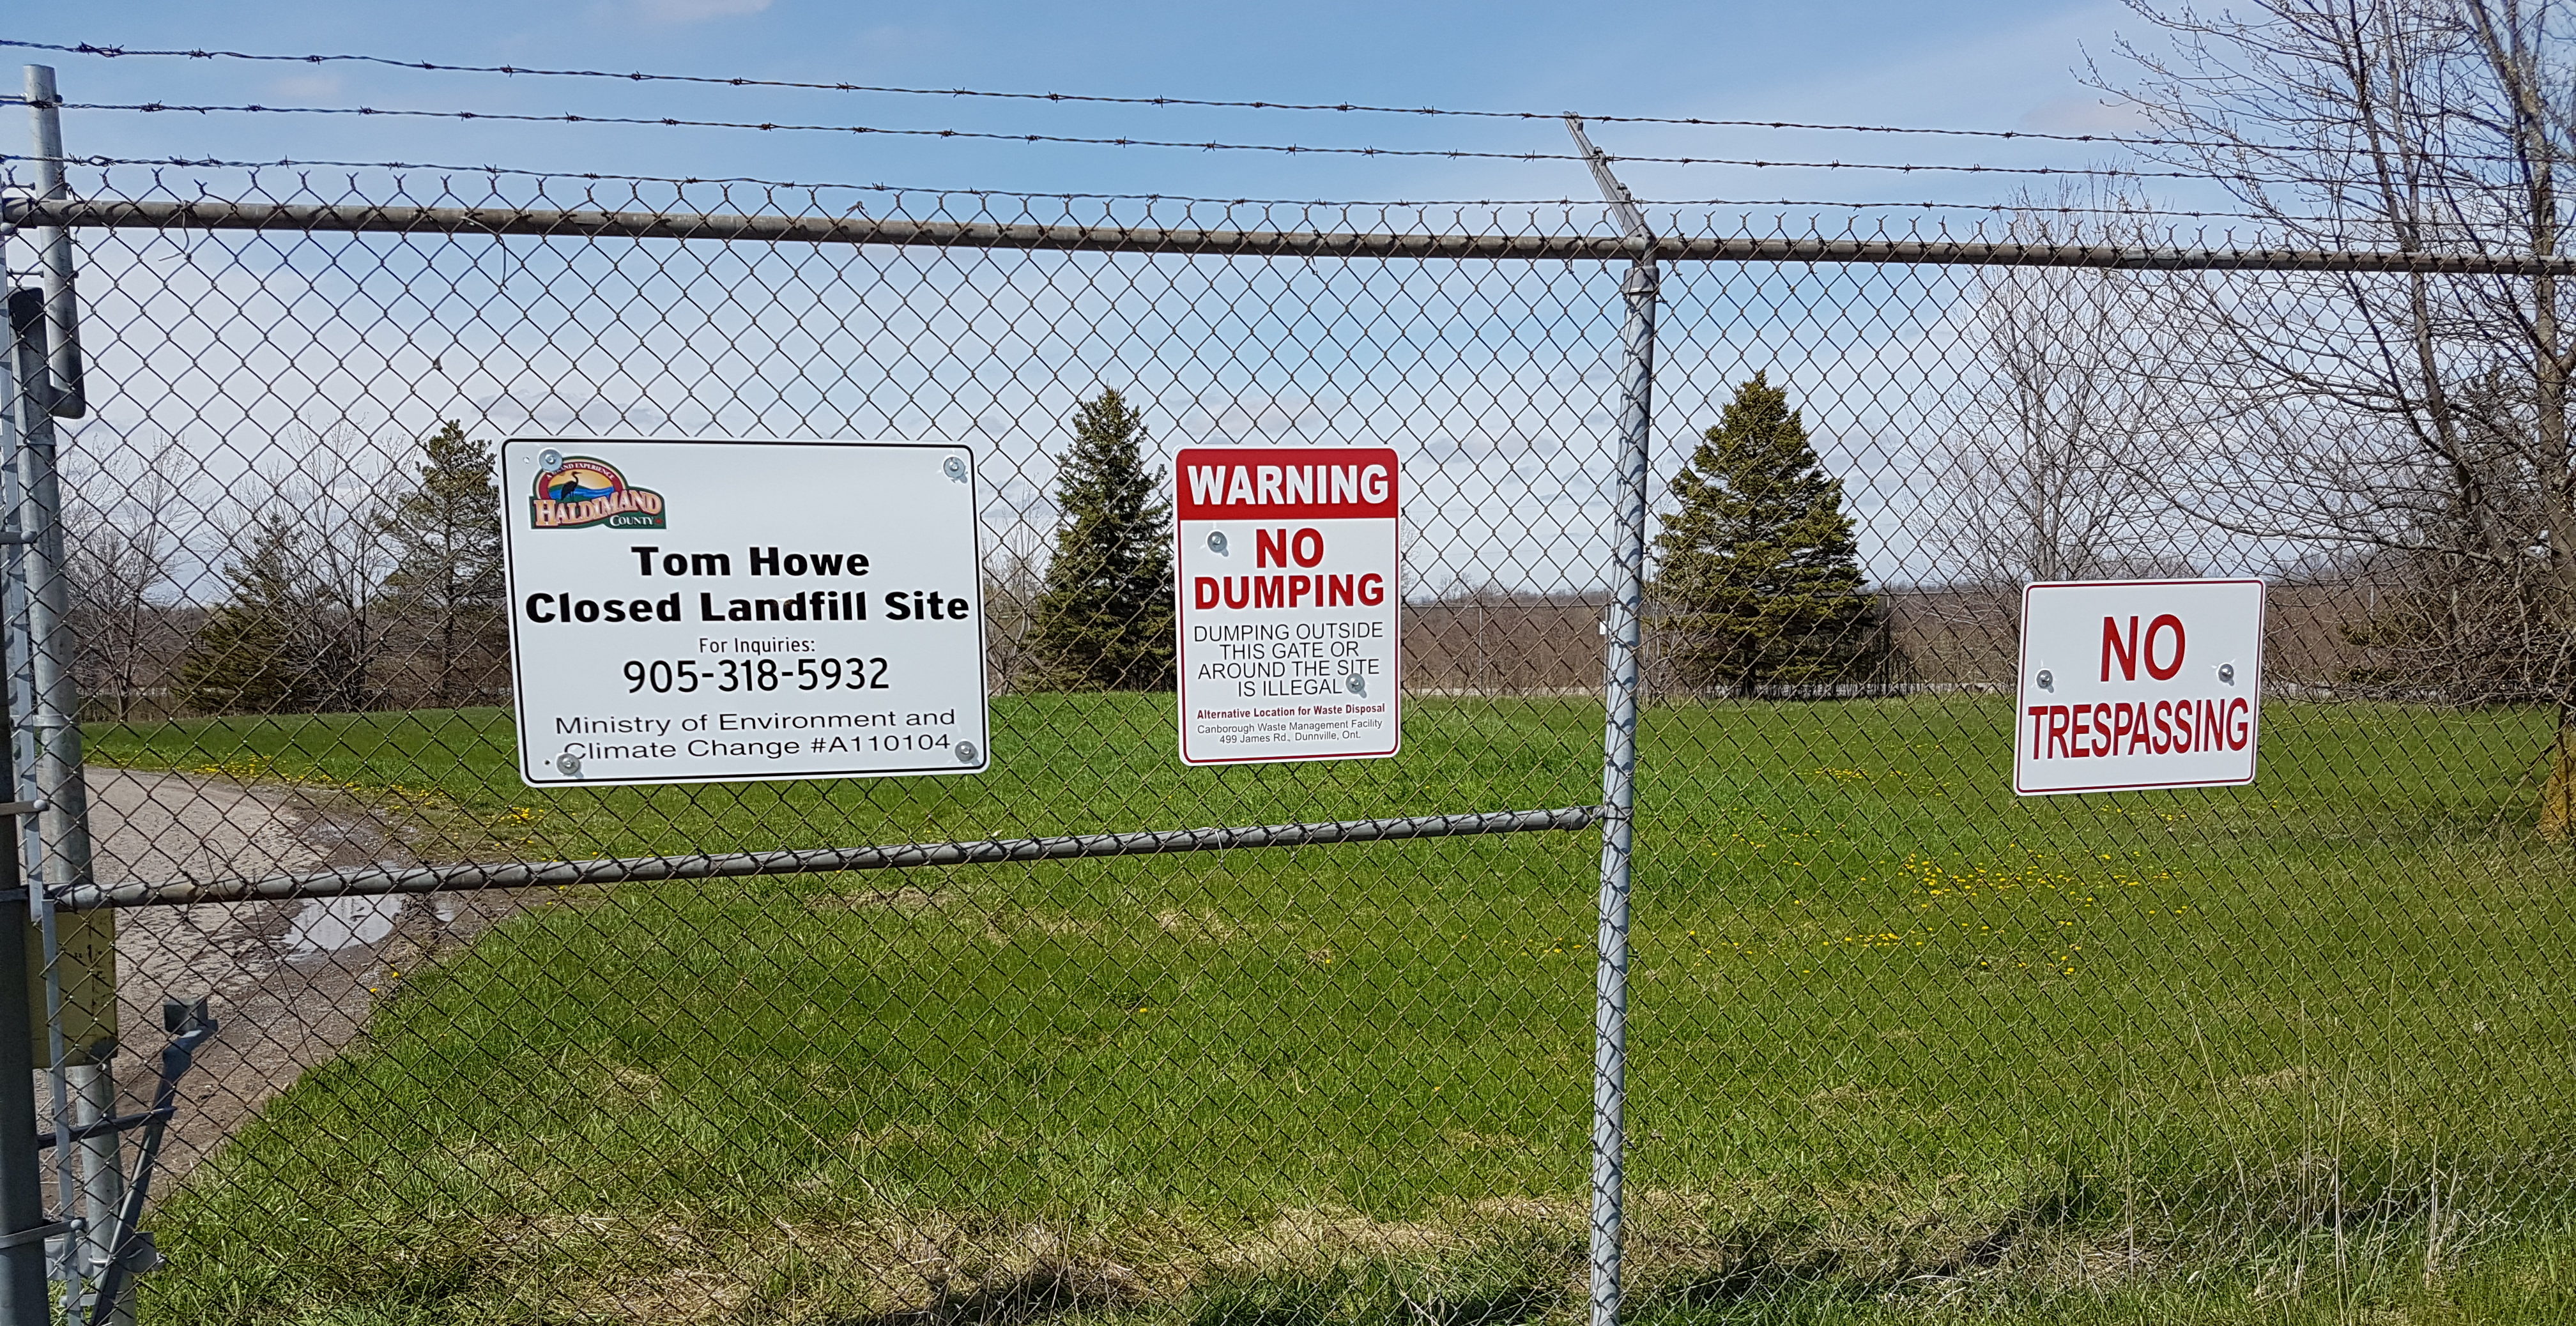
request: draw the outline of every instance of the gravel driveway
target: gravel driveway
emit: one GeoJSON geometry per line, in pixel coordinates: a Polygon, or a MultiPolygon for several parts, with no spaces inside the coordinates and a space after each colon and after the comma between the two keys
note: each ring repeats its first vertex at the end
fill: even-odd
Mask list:
{"type": "MultiPolygon", "coordinates": [[[[491,893],[130,908],[119,912],[117,942],[123,1049],[115,1064],[127,1109],[139,1109],[150,1094],[159,1059],[162,997],[211,997],[221,1027],[185,1080],[157,1186],[185,1173],[303,1071],[332,1057],[361,1032],[377,985],[438,949],[459,943],[516,908],[518,895],[491,893]]],[[[95,768],[88,770],[97,873],[102,883],[291,873],[408,858],[393,830],[362,807],[299,788],[265,787],[194,775],[95,768]]]]}

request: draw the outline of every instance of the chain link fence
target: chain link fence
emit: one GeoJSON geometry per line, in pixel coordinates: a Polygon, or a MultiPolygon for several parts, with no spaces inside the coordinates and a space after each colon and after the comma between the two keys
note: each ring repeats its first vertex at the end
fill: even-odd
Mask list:
{"type": "MultiPolygon", "coordinates": [[[[1603,684],[1619,589],[1623,294],[1639,250],[1599,208],[1339,208],[121,167],[77,170],[64,199],[11,203],[13,276],[53,225],[77,234],[85,415],[54,420],[93,878],[37,857],[57,1079],[86,1064],[99,1113],[148,1113],[161,1001],[207,999],[220,1027],[181,1079],[146,1218],[161,1255],[134,1308],[145,1321],[1403,1322],[1490,1326],[1586,1313],[1602,830],[1635,835],[1624,1105],[1624,1315],[1636,1320],[2553,1320],[2573,1309],[2569,869],[2572,470],[2552,260],[2271,251],[2065,212],[1830,234],[1659,214],[1635,814],[1602,812],[1603,684]],[[515,437],[910,438],[971,444],[981,474],[992,767],[976,777],[531,789],[515,773],[491,447],[515,437]],[[1071,685],[1044,628],[1064,589],[1070,421],[1109,390],[1140,415],[1149,458],[1185,445],[1393,446],[1404,455],[1403,754],[1385,761],[1182,768],[1170,691],[1071,685]],[[2017,593],[2031,579],[2259,575],[2271,583],[2261,780],[2247,788],[2020,800],[2010,791],[2017,593]]],[[[71,1157],[134,1147],[50,1117],[62,1217],[101,1181],[71,1157]]],[[[21,682],[22,770],[65,742],[21,682]]]]}

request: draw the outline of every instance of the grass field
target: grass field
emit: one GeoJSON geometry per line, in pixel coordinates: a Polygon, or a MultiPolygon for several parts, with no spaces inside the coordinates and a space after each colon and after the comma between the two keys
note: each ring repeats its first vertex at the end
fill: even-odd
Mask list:
{"type": "MultiPolygon", "coordinates": [[[[643,1321],[919,1323],[1071,1316],[1254,1326],[1353,1321],[1452,1326],[1580,1317],[1596,837],[1532,836],[625,888],[560,895],[398,986],[355,1051],[307,1077],[167,1201],[157,1227],[172,1267],[145,1282],[152,1321],[337,1323],[643,1321]]],[[[2570,853],[2527,830],[2548,715],[2280,704],[2266,712],[2263,779],[2253,789],[2022,801],[2008,795],[2003,701],[1917,700],[1658,708],[1645,724],[1632,1033],[1630,1315],[1635,1321],[2548,1322],[2576,1319],[2576,955],[2570,853]]],[[[492,710],[94,729],[98,759],[338,787],[403,815],[436,850],[572,857],[1581,804],[1598,798],[1598,707],[1574,700],[1417,701],[1393,762],[1187,771],[1171,759],[1167,696],[997,701],[994,773],[980,779],[531,792],[511,772],[506,718],[492,710]]]]}

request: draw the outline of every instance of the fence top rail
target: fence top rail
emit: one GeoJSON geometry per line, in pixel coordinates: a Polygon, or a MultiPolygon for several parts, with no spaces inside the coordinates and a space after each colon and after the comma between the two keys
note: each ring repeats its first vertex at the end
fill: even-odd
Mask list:
{"type": "Polygon", "coordinates": [[[2143,270],[2246,270],[2368,272],[2524,276],[2576,274],[2576,258],[2373,250],[2203,249],[1931,239],[1726,236],[1655,236],[1285,231],[1179,228],[1101,223],[1043,224],[885,218],[864,215],[812,216],[481,206],[268,203],[221,200],[39,199],[16,197],[0,201],[0,221],[12,226],[602,237],[1178,254],[1214,256],[1479,260],[1630,260],[1647,254],[1664,261],[2043,266],[2143,270]]]}

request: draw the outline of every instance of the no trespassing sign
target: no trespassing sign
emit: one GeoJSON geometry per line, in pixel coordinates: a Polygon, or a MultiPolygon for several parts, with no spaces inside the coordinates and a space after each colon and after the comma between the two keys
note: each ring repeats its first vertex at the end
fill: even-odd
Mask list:
{"type": "Polygon", "coordinates": [[[2258,579],[2210,579],[2037,583],[2024,590],[2014,786],[2023,795],[2244,784],[2254,781],[2260,713],[2264,586],[2258,579]]]}

